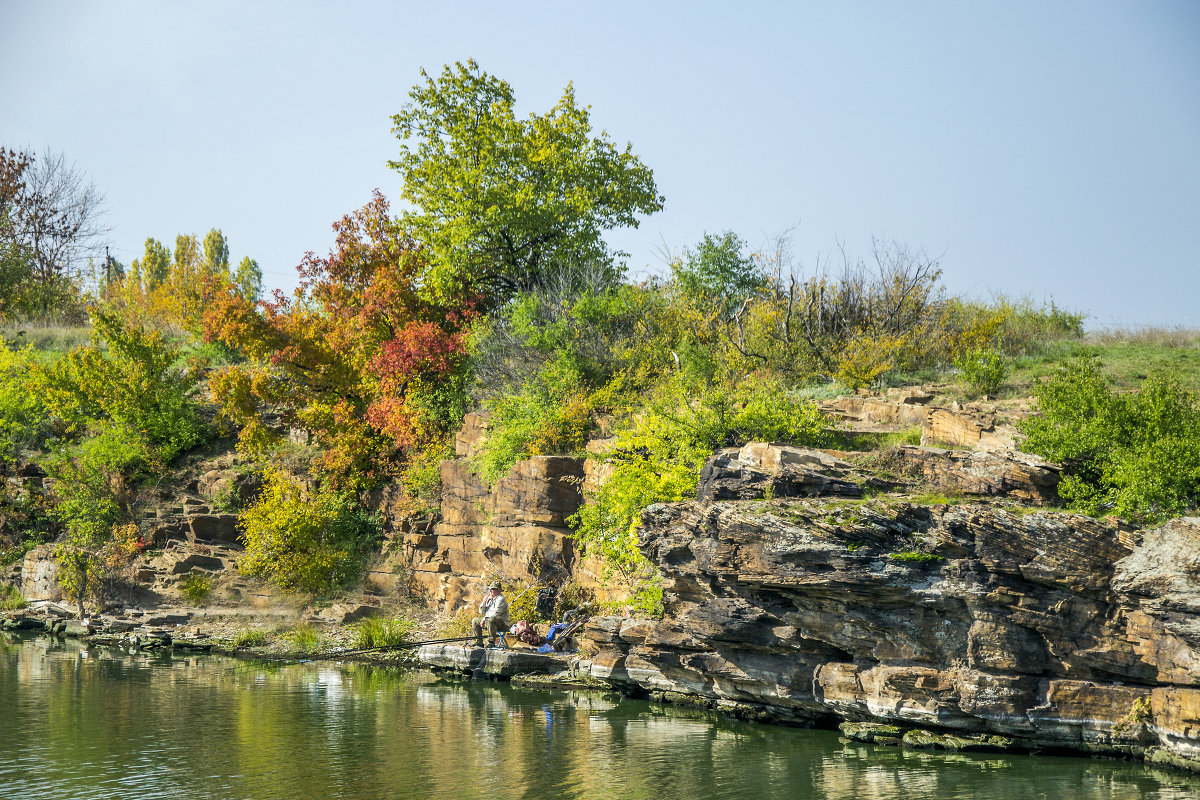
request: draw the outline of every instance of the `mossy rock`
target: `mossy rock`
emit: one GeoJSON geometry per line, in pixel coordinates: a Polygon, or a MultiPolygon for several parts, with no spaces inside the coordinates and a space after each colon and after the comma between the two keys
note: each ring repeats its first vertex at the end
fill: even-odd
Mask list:
{"type": "Polygon", "coordinates": [[[514,675],[510,681],[513,686],[535,689],[555,689],[592,690],[607,691],[612,689],[610,685],[586,675],[562,672],[550,674],[528,674],[514,675]]]}
{"type": "Polygon", "coordinates": [[[899,745],[905,733],[905,728],[888,724],[864,722],[843,722],[838,726],[841,733],[848,739],[852,741],[885,745],[899,745]]]}
{"type": "Polygon", "coordinates": [[[660,693],[655,693],[652,697],[665,704],[678,706],[711,709],[714,704],[714,700],[697,695],[672,691],[663,691],[660,693]]]}
{"type": "Polygon", "coordinates": [[[977,735],[968,735],[942,734],[924,730],[915,729],[905,732],[902,741],[904,746],[919,749],[938,749],[956,752],[1007,752],[1014,749],[1014,740],[1003,736],[981,734],[977,735]]]}
{"type": "Polygon", "coordinates": [[[1145,752],[1145,760],[1149,763],[1160,766],[1167,766],[1200,774],[1200,760],[1192,759],[1169,751],[1162,747],[1150,747],[1145,752]]]}

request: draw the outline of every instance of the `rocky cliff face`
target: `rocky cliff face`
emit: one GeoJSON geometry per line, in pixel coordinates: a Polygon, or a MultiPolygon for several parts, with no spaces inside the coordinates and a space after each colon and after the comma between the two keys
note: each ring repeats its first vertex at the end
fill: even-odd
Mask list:
{"type": "Polygon", "coordinates": [[[1200,519],[1181,520],[1142,533],[1104,520],[1004,503],[923,505],[887,496],[866,500],[819,498],[680,503],[649,508],[640,546],[664,574],[665,618],[655,623],[601,619],[590,630],[602,651],[592,661],[593,676],[631,687],[808,723],[841,720],[871,724],[845,726],[847,734],[882,741],[917,736],[967,747],[1035,750],[1048,748],[1146,757],[1196,767],[1200,761],[1200,519]]]}
{"type": "MultiPolygon", "coordinates": [[[[277,600],[277,593],[258,581],[244,578],[234,568],[242,550],[238,518],[231,508],[251,501],[262,484],[257,474],[236,470],[232,455],[226,455],[181,475],[159,487],[145,490],[138,503],[142,536],[155,544],[151,551],[132,565],[106,600],[152,606],[182,602],[180,584],[190,576],[204,575],[213,587],[209,600],[232,604],[269,605],[277,600]]],[[[15,580],[26,600],[62,600],[54,544],[42,544],[27,552],[15,580]]]]}
{"type": "Polygon", "coordinates": [[[456,440],[456,457],[440,464],[442,487],[439,516],[429,521],[399,520],[399,530],[393,533],[399,540],[373,572],[370,579],[381,585],[398,572],[410,575],[416,591],[441,613],[452,612],[482,594],[485,583],[493,580],[560,585],[573,579],[591,588],[599,588],[600,565],[578,556],[568,521],[583,502],[582,487],[586,478],[584,459],[556,456],[536,456],[520,462],[491,487],[475,471],[471,460],[488,430],[485,415],[469,413],[456,440]]]}
{"type": "Polygon", "coordinates": [[[932,405],[938,392],[944,387],[934,386],[928,390],[916,387],[888,389],[881,397],[862,390],[859,394],[829,400],[822,404],[822,410],[841,423],[843,429],[851,431],[899,431],[916,427],[921,428],[921,444],[968,448],[989,451],[1012,450],[1020,437],[1012,424],[1030,415],[1027,401],[1007,401],[1003,404],[976,402],[961,406],[956,402],[944,407],[932,405]]]}

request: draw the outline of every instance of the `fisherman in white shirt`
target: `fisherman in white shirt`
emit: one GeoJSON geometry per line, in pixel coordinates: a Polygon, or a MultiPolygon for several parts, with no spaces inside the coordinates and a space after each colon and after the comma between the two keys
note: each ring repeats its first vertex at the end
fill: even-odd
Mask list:
{"type": "Polygon", "coordinates": [[[486,627],[488,634],[487,647],[495,647],[497,634],[509,628],[509,612],[508,603],[501,592],[501,585],[498,581],[488,586],[488,591],[480,603],[478,609],[481,616],[472,620],[472,629],[477,647],[484,647],[483,631],[486,627]]]}

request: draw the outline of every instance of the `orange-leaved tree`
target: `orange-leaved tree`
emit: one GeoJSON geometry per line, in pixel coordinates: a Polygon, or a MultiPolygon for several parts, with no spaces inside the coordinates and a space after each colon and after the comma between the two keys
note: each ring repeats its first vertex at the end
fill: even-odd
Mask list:
{"type": "Polygon", "coordinates": [[[245,449],[263,451],[279,440],[282,431],[266,422],[276,413],[284,426],[302,430],[319,449],[319,467],[327,478],[348,488],[368,488],[390,477],[403,462],[440,445],[461,419],[465,397],[465,339],[479,299],[465,296],[438,305],[419,292],[429,267],[419,245],[402,235],[390,216],[388,202],[377,190],[369,203],[333,224],[337,240],[327,257],[308,252],[299,267],[300,286],[290,298],[277,291],[272,300],[252,304],[231,287],[213,294],[203,320],[206,341],[219,340],[248,358],[247,364],[224,368],[209,381],[224,413],[241,426],[240,443],[245,449]]]}

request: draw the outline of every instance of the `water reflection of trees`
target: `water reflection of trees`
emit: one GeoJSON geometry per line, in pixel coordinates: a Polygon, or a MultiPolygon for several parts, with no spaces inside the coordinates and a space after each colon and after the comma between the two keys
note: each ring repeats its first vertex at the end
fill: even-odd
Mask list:
{"type": "MultiPolygon", "coordinates": [[[[956,797],[1172,797],[1174,783],[1140,766],[1070,760],[980,759],[839,744],[835,734],[731,723],[704,713],[653,706],[593,693],[527,691],[487,682],[448,683],[427,675],[366,666],[318,664],[271,665],[195,655],[135,654],[51,644],[45,639],[0,645],[0,775],[11,774],[8,752],[23,766],[12,796],[85,797],[114,786],[155,797],[538,798],[564,797],[637,798],[781,797],[936,798],[956,797]]],[[[1200,784],[1185,776],[1183,785],[1193,794],[1200,784]]]]}

